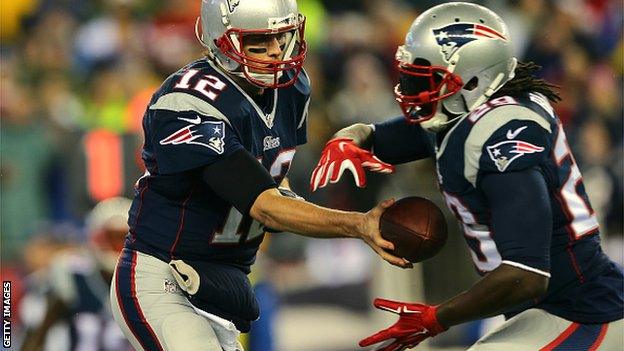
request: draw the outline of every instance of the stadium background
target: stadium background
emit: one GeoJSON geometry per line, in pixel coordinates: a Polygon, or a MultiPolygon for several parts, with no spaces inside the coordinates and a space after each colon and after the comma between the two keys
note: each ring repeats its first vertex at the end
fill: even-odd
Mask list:
{"type": "MultiPolygon", "coordinates": [[[[24,293],[26,277],[43,272],[56,253],[85,245],[84,215],[99,201],[117,195],[132,196],[132,185],[142,172],[139,153],[141,142],[140,120],[151,93],[164,78],[202,53],[194,35],[194,23],[200,8],[199,0],[15,0],[0,2],[1,53],[0,58],[0,177],[2,278],[13,282],[14,315],[19,315],[19,298],[24,293]]],[[[470,286],[477,278],[457,226],[451,223],[450,239],[441,254],[410,271],[398,271],[380,262],[364,244],[350,240],[313,240],[287,234],[273,235],[263,249],[253,274],[266,308],[264,318],[274,321],[272,333],[262,332],[269,324],[258,325],[254,351],[264,351],[272,341],[276,350],[344,351],[357,349],[355,342],[392,319],[369,308],[373,296],[439,302],[470,286]]],[[[541,75],[562,88],[563,101],[555,107],[565,126],[594,207],[603,227],[603,242],[609,255],[620,263],[624,263],[622,226],[623,134],[622,76],[624,67],[623,6],[620,0],[500,0],[479,2],[498,12],[509,25],[518,57],[542,65],[541,75]]],[[[390,91],[397,77],[393,69],[393,55],[411,22],[422,10],[444,1],[415,1],[299,0],[300,11],[307,16],[306,37],[311,47],[305,66],[312,80],[313,94],[309,117],[309,143],[298,151],[290,176],[292,188],[308,200],[335,208],[365,210],[384,197],[414,195],[428,196],[443,206],[436,189],[432,162],[424,161],[400,166],[394,176],[370,176],[367,189],[356,189],[348,176],[339,183],[310,195],[307,182],[324,143],[335,130],[357,121],[373,122],[401,114],[390,91]]],[[[429,343],[437,349],[461,348],[475,340],[488,323],[472,323],[454,328],[429,343]]],[[[14,320],[14,338],[19,344],[20,322],[14,320]]]]}

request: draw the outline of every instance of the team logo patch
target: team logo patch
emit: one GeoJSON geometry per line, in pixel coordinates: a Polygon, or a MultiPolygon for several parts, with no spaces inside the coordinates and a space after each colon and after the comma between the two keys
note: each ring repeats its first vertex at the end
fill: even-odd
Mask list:
{"type": "Polygon", "coordinates": [[[448,62],[455,52],[468,43],[480,39],[498,39],[507,41],[506,37],[500,33],[489,27],[481,24],[471,23],[455,23],[437,29],[433,29],[433,33],[440,48],[440,52],[444,58],[444,60],[448,62]]]}
{"type": "Polygon", "coordinates": [[[544,148],[524,141],[516,140],[506,140],[491,146],[487,146],[487,152],[499,171],[504,172],[513,161],[526,154],[542,152],[544,148]]]}
{"type": "Polygon", "coordinates": [[[164,281],[164,291],[167,293],[172,293],[174,294],[178,292],[178,287],[177,282],[166,279],[164,281]]]}
{"type": "Polygon", "coordinates": [[[208,121],[198,124],[193,121],[192,124],[178,130],[159,142],[162,145],[172,145],[187,144],[198,145],[209,148],[218,154],[222,154],[224,151],[225,141],[225,123],[221,121],[218,122],[208,121]]]}
{"type": "Polygon", "coordinates": [[[263,140],[263,151],[266,151],[280,146],[280,137],[266,136],[263,140]]]}

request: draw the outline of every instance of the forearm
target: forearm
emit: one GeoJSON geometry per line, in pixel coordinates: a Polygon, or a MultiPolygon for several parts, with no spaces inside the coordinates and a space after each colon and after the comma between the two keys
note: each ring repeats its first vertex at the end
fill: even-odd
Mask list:
{"type": "Polygon", "coordinates": [[[293,232],[306,236],[320,238],[357,237],[362,230],[364,223],[364,213],[342,211],[325,208],[311,203],[281,196],[276,189],[268,189],[259,195],[250,211],[251,216],[268,227],[281,231],[293,232]]]}
{"type": "Polygon", "coordinates": [[[548,281],[546,277],[531,273],[518,272],[519,268],[503,264],[480,280],[470,289],[452,298],[438,306],[437,316],[438,320],[443,326],[448,327],[465,322],[489,317],[500,314],[522,303],[538,297],[546,291],[548,281]]]}
{"type": "Polygon", "coordinates": [[[344,128],[340,130],[334,134],[333,138],[348,138],[353,140],[356,145],[362,148],[370,150],[373,141],[374,129],[369,125],[364,124],[360,123],[357,123],[350,126],[344,128]]]}

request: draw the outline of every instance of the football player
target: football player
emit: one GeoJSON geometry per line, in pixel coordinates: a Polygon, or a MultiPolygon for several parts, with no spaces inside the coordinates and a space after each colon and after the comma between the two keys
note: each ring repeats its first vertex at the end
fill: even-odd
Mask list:
{"type": "Polygon", "coordinates": [[[396,56],[400,80],[394,92],[405,116],[372,125],[357,124],[341,130],[327,144],[310,182],[313,190],[338,180],[344,169],[354,170],[356,185],[365,185],[364,169],[391,171],[393,165],[429,157],[435,158],[440,189],[448,206],[460,223],[476,268],[483,276],[472,288],[438,305],[410,303],[376,299],[374,304],[377,308],[397,314],[400,318],[392,326],[360,341],[360,347],[385,342],[378,350],[391,351],[408,349],[458,323],[504,314],[507,321],[499,328],[481,338],[470,350],[621,350],[623,335],[623,273],[603,252],[600,246],[598,222],[589,202],[578,167],[570,151],[563,128],[551,105],[560,97],[550,84],[534,77],[535,64],[518,63],[512,52],[510,32],[499,16],[484,7],[467,3],[448,3],[430,8],[415,20],[396,56]],[[386,164],[369,164],[372,152],[386,164]]]}
{"type": "Polygon", "coordinates": [[[378,229],[379,214],[393,202],[385,201],[367,213],[349,212],[327,209],[304,201],[288,189],[278,189],[278,185],[287,185],[285,178],[297,146],[306,142],[306,123],[310,92],[308,77],[302,68],[307,49],[304,37],[304,16],[298,13],[296,0],[203,0],[201,6],[201,16],[198,20],[198,38],[206,49],[206,56],[190,63],[166,79],[151,99],[143,119],[145,139],[142,155],[147,171],[138,181],[129,219],[130,231],[116,269],[110,296],[115,318],[136,350],[156,351],[161,350],[241,350],[238,333],[249,331],[251,321],[259,317],[258,306],[247,276],[266,230],[293,232],[315,237],[356,237],[362,239],[387,261],[398,266],[410,266],[409,262],[384,252],[393,244],[382,239],[378,229]]]}
{"type": "Polygon", "coordinates": [[[100,202],[87,214],[86,223],[89,240],[88,250],[68,250],[53,259],[48,270],[45,282],[38,291],[32,291],[22,303],[24,320],[28,328],[24,343],[21,347],[21,351],[50,350],[88,350],[119,351],[130,350],[131,346],[114,320],[110,310],[108,293],[116,261],[128,230],[127,221],[131,200],[120,197],[115,197],[100,202]]]}

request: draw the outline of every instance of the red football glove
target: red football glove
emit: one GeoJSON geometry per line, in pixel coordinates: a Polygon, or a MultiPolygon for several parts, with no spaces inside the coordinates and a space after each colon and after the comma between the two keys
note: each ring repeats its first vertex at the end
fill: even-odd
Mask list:
{"type": "Polygon", "coordinates": [[[360,148],[353,143],[352,139],[346,138],[337,138],[329,141],[326,145],[322,153],[319,161],[311,176],[310,185],[311,192],[326,186],[328,182],[335,183],[339,180],[345,170],[349,170],[353,174],[357,187],[366,187],[366,180],[364,168],[373,171],[383,173],[390,173],[394,172],[394,166],[383,162],[370,152],[360,148]]]}
{"type": "Polygon", "coordinates": [[[446,330],[437,320],[436,315],[437,306],[433,306],[415,303],[413,304],[376,298],[373,305],[377,308],[391,312],[399,315],[399,320],[389,328],[380,331],[360,341],[359,346],[364,347],[394,338],[394,341],[375,350],[376,351],[401,351],[415,346],[427,338],[432,337],[446,330]]]}

